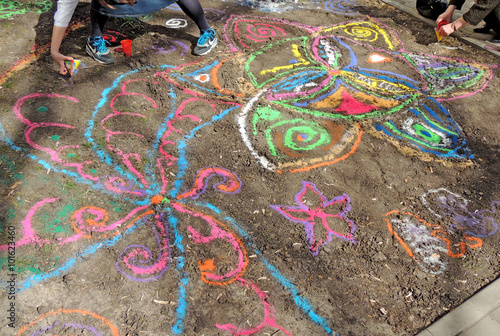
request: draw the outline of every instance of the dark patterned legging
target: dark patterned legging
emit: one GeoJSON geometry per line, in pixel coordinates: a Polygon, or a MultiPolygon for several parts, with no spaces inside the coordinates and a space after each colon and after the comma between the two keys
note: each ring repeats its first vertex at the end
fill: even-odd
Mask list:
{"type": "Polygon", "coordinates": [[[90,15],[92,28],[92,37],[103,35],[104,26],[107,21],[108,17],[139,17],[148,15],[158,11],[176,2],[182,10],[189,18],[193,20],[200,30],[201,33],[210,28],[199,0],[139,0],[132,6],[116,1],[108,1],[115,9],[104,7],[96,0],[92,0],[91,5],[91,11],[90,15]]]}

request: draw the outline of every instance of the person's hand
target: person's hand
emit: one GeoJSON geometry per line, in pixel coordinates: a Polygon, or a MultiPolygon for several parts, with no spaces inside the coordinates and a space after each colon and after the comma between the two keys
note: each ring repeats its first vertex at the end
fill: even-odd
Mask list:
{"type": "Polygon", "coordinates": [[[440,22],[444,21],[448,23],[451,22],[452,18],[452,14],[451,13],[448,15],[445,10],[445,12],[438,16],[437,20],[436,18],[436,23],[438,26],[440,22]]]}
{"type": "Polygon", "coordinates": [[[54,60],[57,64],[59,68],[59,73],[64,76],[68,74],[68,70],[65,65],[64,62],[67,60],[72,61],[74,57],[66,56],[58,52],[55,52],[51,54],[54,60]]]}
{"type": "Polygon", "coordinates": [[[440,34],[443,36],[448,36],[451,34],[456,31],[455,24],[453,23],[449,23],[451,24],[446,24],[442,26],[439,30],[439,34],[440,34]]]}
{"type": "Polygon", "coordinates": [[[438,26],[441,21],[444,21],[448,23],[452,21],[452,16],[455,10],[456,6],[452,5],[449,5],[447,9],[441,14],[440,14],[436,20],[436,24],[438,24],[438,26]]]}

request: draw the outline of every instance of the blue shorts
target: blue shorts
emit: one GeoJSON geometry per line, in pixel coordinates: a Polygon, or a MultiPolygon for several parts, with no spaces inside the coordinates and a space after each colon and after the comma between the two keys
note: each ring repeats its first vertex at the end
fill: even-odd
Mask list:
{"type": "Polygon", "coordinates": [[[132,6],[129,5],[116,0],[107,2],[111,5],[116,9],[111,9],[103,6],[96,0],[92,0],[91,5],[92,10],[96,11],[100,14],[105,16],[114,17],[139,17],[148,15],[156,12],[178,1],[179,0],[139,0],[132,6]]]}

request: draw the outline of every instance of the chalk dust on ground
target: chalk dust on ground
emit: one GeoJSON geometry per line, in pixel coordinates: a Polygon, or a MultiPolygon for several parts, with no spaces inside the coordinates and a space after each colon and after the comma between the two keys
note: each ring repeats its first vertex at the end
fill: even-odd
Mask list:
{"type": "Polygon", "coordinates": [[[377,1],[335,2],[265,2],[202,1],[210,24],[218,32],[218,46],[204,58],[191,55],[199,35],[196,27],[176,5],[142,19],[109,19],[106,34],[116,64],[102,67],[85,54],[90,2],[80,1],[61,51],[83,62],[72,80],[59,78],[49,50],[54,7],[13,13],[12,1],[1,1],[0,38],[0,179],[1,267],[2,335],[30,335],[36,333],[126,335],[413,335],[495,279],[499,273],[498,231],[499,171],[499,99],[498,58],[448,37],[438,46],[434,30],[415,18],[377,1]],[[133,39],[133,57],[127,58],[118,51],[120,39],[133,39]],[[10,307],[14,307],[15,328],[9,325],[10,307]]]}

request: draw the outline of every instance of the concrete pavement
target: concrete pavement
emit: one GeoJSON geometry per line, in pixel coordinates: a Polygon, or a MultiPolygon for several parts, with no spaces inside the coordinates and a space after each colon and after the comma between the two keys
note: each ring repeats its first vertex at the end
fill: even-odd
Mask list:
{"type": "Polygon", "coordinates": [[[448,313],[427,327],[415,336],[496,336],[500,335],[500,279],[497,279],[471,297],[458,307],[448,313]]]}

